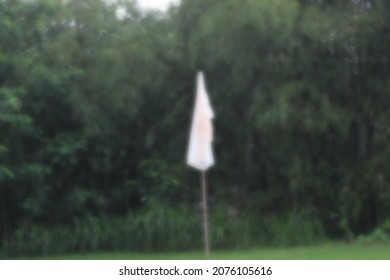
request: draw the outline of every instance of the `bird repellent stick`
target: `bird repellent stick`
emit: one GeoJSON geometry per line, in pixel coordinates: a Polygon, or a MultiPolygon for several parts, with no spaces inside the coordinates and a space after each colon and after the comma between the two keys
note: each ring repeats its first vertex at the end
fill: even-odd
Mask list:
{"type": "Polygon", "coordinates": [[[202,195],[202,200],[203,220],[203,229],[204,237],[205,257],[206,259],[210,259],[210,247],[209,242],[208,223],[208,218],[207,199],[207,195],[206,176],[206,172],[202,170],[201,175],[202,195]]]}

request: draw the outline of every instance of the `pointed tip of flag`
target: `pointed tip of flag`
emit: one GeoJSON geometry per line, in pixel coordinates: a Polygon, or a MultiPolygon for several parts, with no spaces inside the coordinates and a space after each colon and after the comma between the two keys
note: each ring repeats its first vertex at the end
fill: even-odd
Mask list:
{"type": "Polygon", "coordinates": [[[199,70],[201,71],[198,71],[197,75],[197,79],[198,83],[203,82],[204,82],[204,76],[203,71],[199,70]]]}
{"type": "Polygon", "coordinates": [[[197,86],[197,90],[202,90],[207,91],[207,89],[206,85],[204,72],[200,70],[199,72],[198,70],[197,76],[197,80],[196,84],[197,86]]]}

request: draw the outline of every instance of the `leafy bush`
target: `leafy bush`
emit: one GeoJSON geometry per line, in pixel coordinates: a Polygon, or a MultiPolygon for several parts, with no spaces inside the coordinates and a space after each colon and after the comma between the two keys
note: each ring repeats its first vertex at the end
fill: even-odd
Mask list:
{"type": "Polygon", "coordinates": [[[363,235],[359,236],[357,240],[359,243],[363,243],[366,244],[390,242],[390,234],[386,233],[383,228],[376,228],[373,232],[367,235],[363,235]]]}
{"type": "Polygon", "coordinates": [[[388,218],[388,220],[387,218],[381,226],[381,228],[388,236],[389,234],[389,239],[390,237],[390,218],[388,218]]]}

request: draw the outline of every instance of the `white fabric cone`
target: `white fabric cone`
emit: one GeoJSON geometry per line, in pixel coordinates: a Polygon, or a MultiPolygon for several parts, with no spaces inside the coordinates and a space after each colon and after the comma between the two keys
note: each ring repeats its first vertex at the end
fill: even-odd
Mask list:
{"type": "Polygon", "coordinates": [[[203,73],[199,72],[197,76],[197,83],[196,98],[191,129],[189,144],[187,155],[187,164],[190,166],[203,171],[207,169],[214,164],[214,159],[211,145],[213,138],[213,134],[212,119],[214,115],[213,111],[210,105],[209,99],[206,90],[203,73]]]}

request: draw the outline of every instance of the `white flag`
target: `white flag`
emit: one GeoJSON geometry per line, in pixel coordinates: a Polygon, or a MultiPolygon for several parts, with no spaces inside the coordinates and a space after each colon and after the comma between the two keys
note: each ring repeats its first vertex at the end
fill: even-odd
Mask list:
{"type": "Polygon", "coordinates": [[[197,84],[196,97],[189,142],[187,157],[187,164],[199,170],[206,170],[214,164],[214,160],[212,150],[211,143],[213,139],[213,129],[211,120],[214,116],[214,114],[209,101],[204,80],[203,73],[199,72],[197,76],[197,84]]]}

